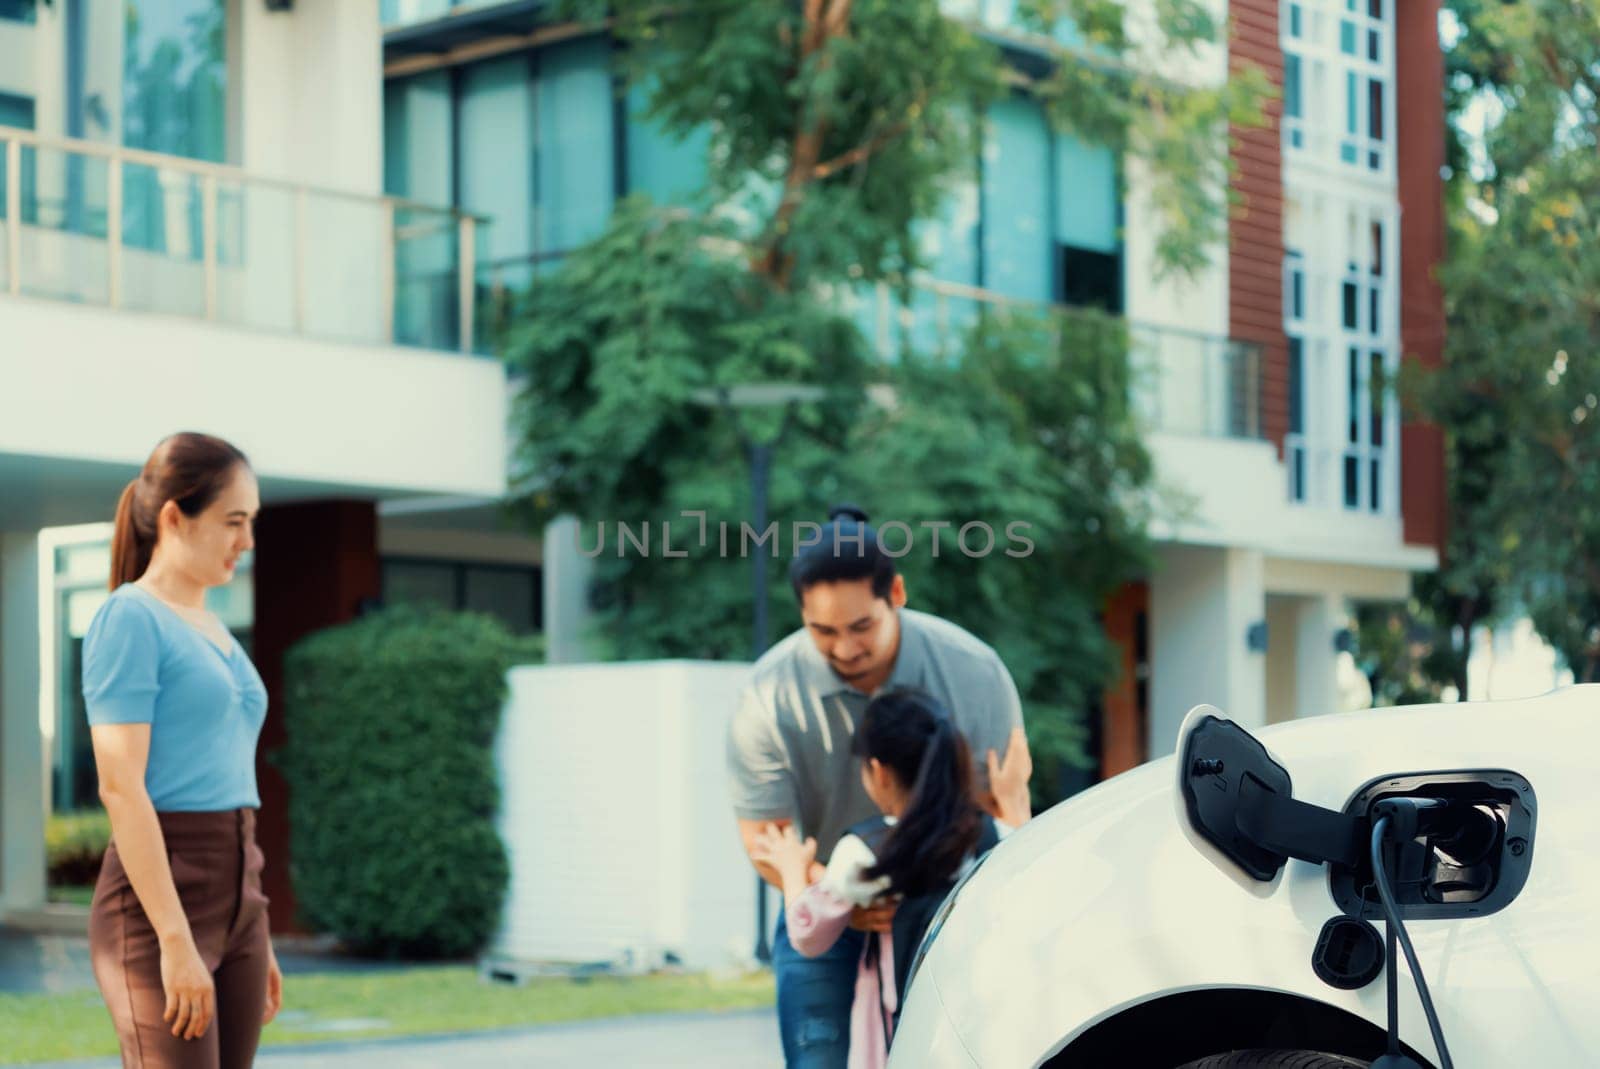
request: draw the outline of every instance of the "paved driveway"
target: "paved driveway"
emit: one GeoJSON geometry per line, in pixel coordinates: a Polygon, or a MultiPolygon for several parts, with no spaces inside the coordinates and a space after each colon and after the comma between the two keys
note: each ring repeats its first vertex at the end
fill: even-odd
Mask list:
{"type": "MultiPolygon", "coordinates": [[[[648,1067],[652,1069],[780,1069],[782,1062],[774,1010],[735,1013],[666,1015],[545,1026],[512,1032],[446,1038],[287,1048],[261,1053],[255,1064],[260,1069],[503,1069],[553,1069],[571,1067],[648,1067]]],[[[119,1069],[117,1060],[50,1063],[49,1069],[119,1069]]]]}

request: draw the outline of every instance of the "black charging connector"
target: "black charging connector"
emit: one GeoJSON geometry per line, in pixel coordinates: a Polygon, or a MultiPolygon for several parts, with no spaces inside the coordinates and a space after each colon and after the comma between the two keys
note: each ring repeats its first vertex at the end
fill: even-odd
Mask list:
{"type": "Polygon", "coordinates": [[[1399,843],[1411,840],[1420,832],[1426,814],[1443,810],[1450,804],[1443,798],[1405,796],[1382,798],[1371,807],[1371,818],[1374,824],[1380,819],[1387,817],[1389,821],[1389,835],[1392,841],[1399,843]]]}

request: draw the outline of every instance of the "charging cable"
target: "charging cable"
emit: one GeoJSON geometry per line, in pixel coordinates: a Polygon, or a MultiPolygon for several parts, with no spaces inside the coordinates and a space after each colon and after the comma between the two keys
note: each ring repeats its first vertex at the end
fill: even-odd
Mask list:
{"type": "Polygon", "coordinates": [[[1426,798],[1390,798],[1379,801],[1373,808],[1376,817],[1371,836],[1371,857],[1375,882],[1382,904],[1386,920],[1389,1055],[1399,1059],[1397,973],[1394,951],[1397,938],[1414,980],[1440,1062],[1440,1069],[1454,1069],[1425,979],[1410,938],[1402,921],[1384,864],[1384,844],[1391,837],[1397,845],[1411,841],[1416,835],[1422,811],[1446,806],[1445,800],[1426,798]]]}

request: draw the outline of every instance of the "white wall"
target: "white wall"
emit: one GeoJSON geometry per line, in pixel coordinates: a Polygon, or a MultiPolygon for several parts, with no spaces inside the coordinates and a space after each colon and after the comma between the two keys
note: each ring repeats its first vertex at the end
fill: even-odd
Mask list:
{"type": "Polygon", "coordinates": [[[1230,718],[1250,729],[1266,724],[1266,678],[1264,654],[1247,649],[1249,626],[1266,618],[1261,553],[1251,550],[1170,545],[1159,548],[1157,563],[1150,580],[1152,664],[1149,755],[1152,759],[1172,752],[1183,716],[1196,704],[1209,703],[1221,708],[1230,718]]]}
{"type": "Polygon", "coordinates": [[[1297,610],[1292,638],[1296,677],[1294,718],[1343,711],[1338,673],[1339,654],[1334,645],[1336,636],[1349,622],[1348,609],[1342,596],[1326,595],[1297,599],[1297,610]]]}
{"type": "Polygon", "coordinates": [[[45,755],[40,721],[39,576],[38,541],[36,533],[0,533],[0,787],[0,912],[18,912],[41,909],[45,903],[46,879],[44,828],[46,808],[45,755]]]}
{"type": "MultiPolygon", "coordinates": [[[[1340,584],[1359,584],[1348,592],[1373,597],[1405,596],[1409,572],[1437,567],[1437,552],[1432,548],[1405,545],[1400,517],[1364,514],[1342,509],[1322,509],[1292,504],[1287,498],[1287,479],[1272,443],[1243,439],[1157,433],[1146,438],[1155,463],[1157,496],[1163,506],[1151,528],[1157,539],[1199,545],[1258,548],[1279,561],[1320,563],[1328,567],[1296,574],[1317,575],[1317,587],[1294,587],[1295,592],[1346,589],[1340,584]]],[[[1290,589],[1273,583],[1273,590],[1290,589]]]]}
{"type": "Polygon", "coordinates": [[[382,192],[382,51],[378,4],[367,2],[300,2],[287,12],[272,12],[258,0],[230,0],[228,18],[240,31],[242,70],[229,74],[238,78],[243,129],[242,165],[252,172],[369,194],[382,192]]]}
{"type": "Polygon", "coordinates": [[[225,436],[250,455],[260,474],[376,496],[411,493],[500,495],[504,492],[507,389],[503,367],[495,361],[379,346],[355,346],[238,330],[183,319],[112,312],[58,303],[0,298],[0,452],[141,465],[158,439],[179,429],[208,430],[225,436]]]}
{"type": "Polygon", "coordinates": [[[1161,279],[1156,257],[1156,245],[1161,233],[1161,222],[1150,203],[1154,182],[1149,166],[1135,157],[1125,159],[1127,191],[1124,231],[1126,295],[1125,310],[1130,321],[1225,337],[1229,331],[1228,277],[1229,257],[1225,242],[1212,248],[1208,265],[1191,277],[1173,275],[1161,279]]]}
{"type": "Polygon", "coordinates": [[[510,674],[511,693],[497,746],[502,796],[501,833],[510,854],[511,878],[501,929],[489,952],[492,958],[534,962],[607,962],[648,968],[670,953],[690,967],[712,967],[749,957],[754,945],[755,876],[741,848],[724,780],[725,731],[749,672],[748,665],[678,661],[515,668],[510,674]]]}

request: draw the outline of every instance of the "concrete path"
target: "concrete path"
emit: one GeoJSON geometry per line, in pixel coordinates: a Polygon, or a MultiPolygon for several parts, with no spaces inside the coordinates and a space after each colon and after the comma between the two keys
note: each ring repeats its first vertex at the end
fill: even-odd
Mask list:
{"type": "MultiPolygon", "coordinates": [[[[688,1014],[639,1017],[545,1026],[518,1031],[443,1038],[318,1045],[264,1051],[255,1061],[259,1069],[496,1069],[566,1069],[570,1067],[648,1067],[652,1069],[780,1069],[782,1062],[774,1010],[719,1014],[688,1014]]],[[[117,1060],[52,1063],[35,1069],[119,1069],[117,1060]]]]}

